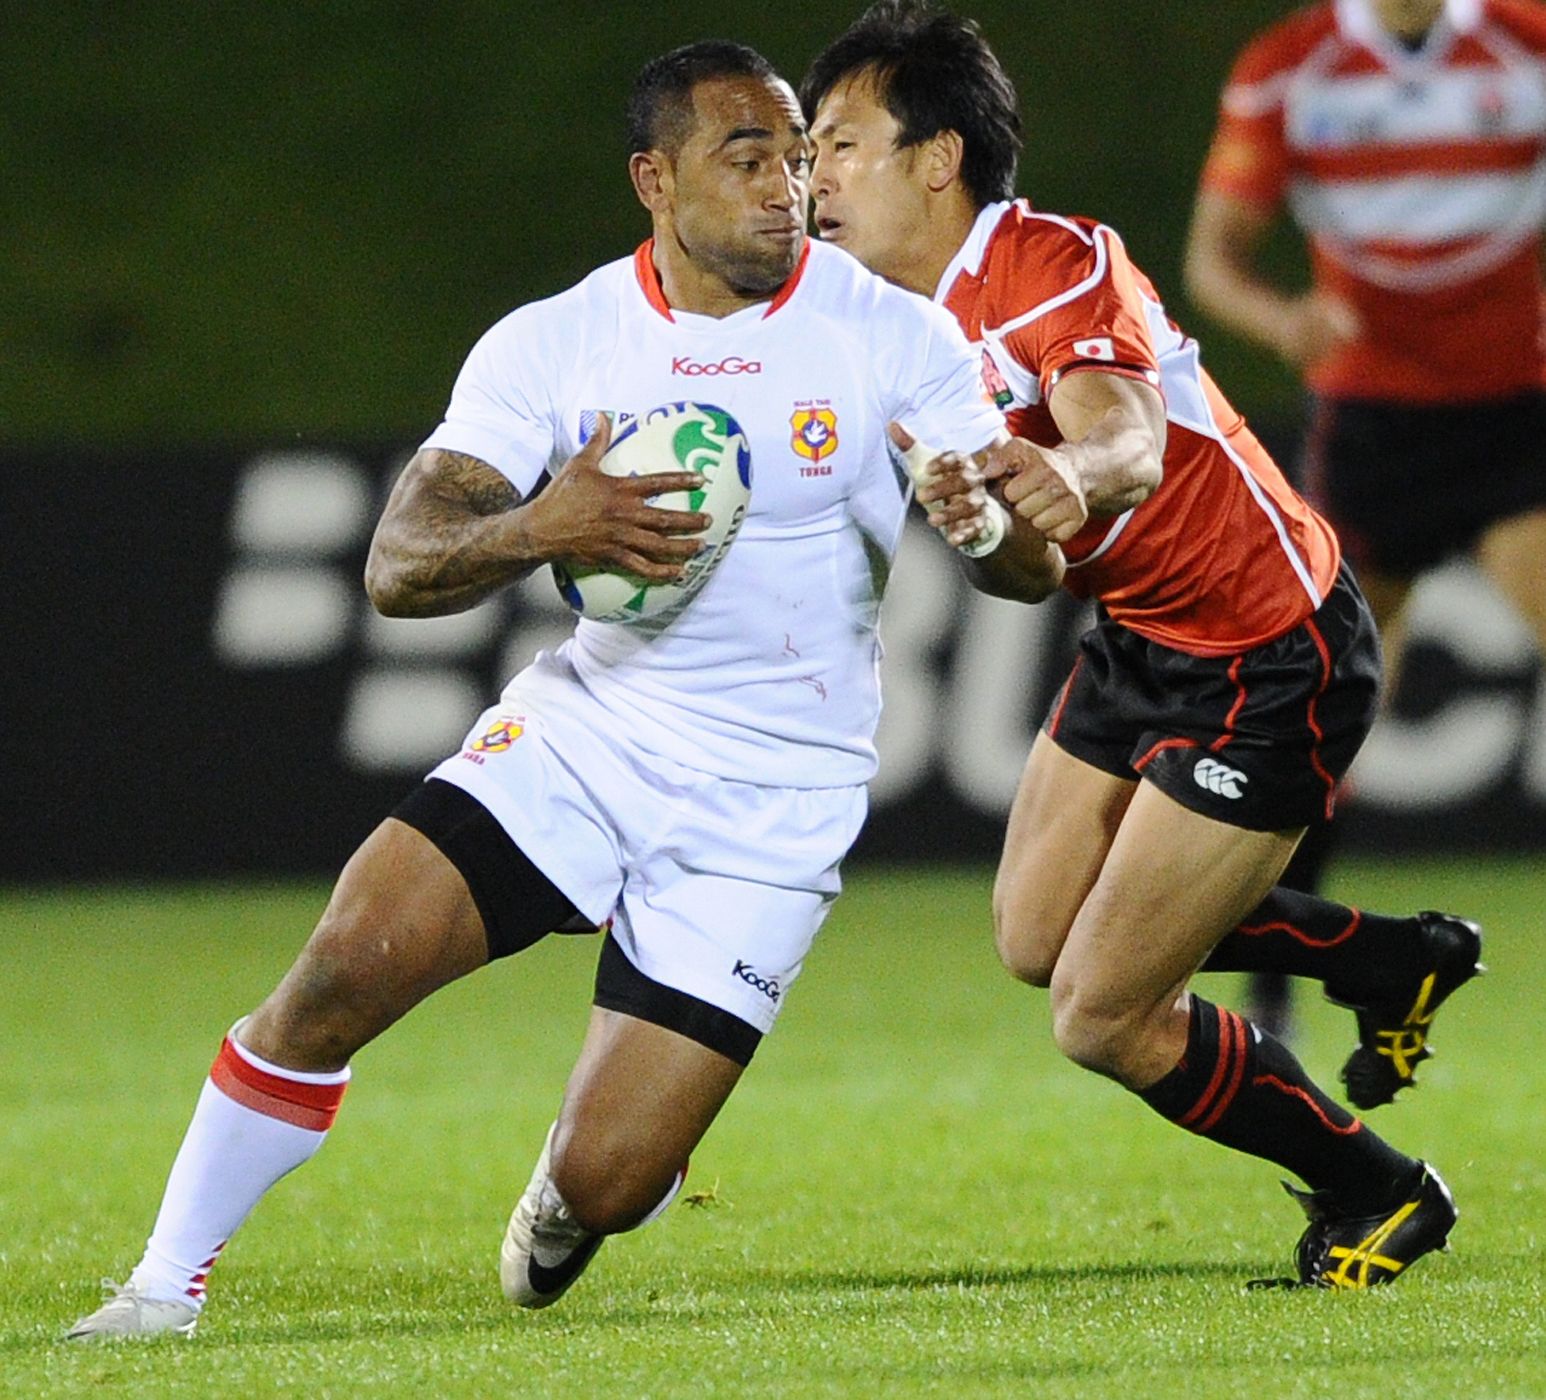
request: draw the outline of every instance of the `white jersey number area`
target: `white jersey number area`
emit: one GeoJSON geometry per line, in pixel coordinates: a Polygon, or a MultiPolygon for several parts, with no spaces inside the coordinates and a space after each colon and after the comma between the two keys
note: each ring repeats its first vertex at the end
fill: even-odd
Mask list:
{"type": "MultiPolygon", "coordinates": [[[[921,439],[966,452],[986,446],[1003,422],[981,387],[980,363],[948,313],[875,277],[837,249],[809,244],[797,272],[773,300],[718,319],[685,313],[665,304],[648,245],[556,297],[521,308],[491,329],[473,350],[458,380],[445,421],[425,444],[479,457],[505,474],[524,495],[574,454],[597,411],[610,411],[618,424],[655,406],[700,396],[736,420],[749,446],[755,480],[736,542],[687,606],[624,627],[583,618],[563,651],[579,680],[642,747],[704,772],[772,786],[841,787],[869,779],[875,767],[873,736],[879,709],[877,626],[881,593],[902,528],[909,489],[888,448],[887,423],[899,420],[921,439]]],[[[516,680],[525,703],[541,705],[540,674],[516,680]]]]}

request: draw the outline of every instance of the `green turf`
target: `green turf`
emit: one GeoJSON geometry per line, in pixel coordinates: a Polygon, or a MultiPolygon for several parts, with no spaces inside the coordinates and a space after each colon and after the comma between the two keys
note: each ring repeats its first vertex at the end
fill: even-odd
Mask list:
{"type": "MultiPolygon", "coordinates": [[[[1546,1292],[1540,1260],[1546,1217],[1540,1122],[1546,1075],[1535,1039],[1546,960],[1540,925],[1543,863],[1468,862],[1343,866],[1339,884],[1373,907],[1457,906],[1490,922],[1489,976],[1444,1011],[1422,1088],[1373,1116],[1373,1125],[1442,1165],[1463,1209],[1452,1254],[1427,1260],[1396,1287],[1364,1295],[1242,1292],[1246,1278],[1284,1272],[1300,1219],[1268,1168],[1176,1132],[1118,1090],[1058,1060],[1045,1029],[1045,994],[1017,988],[997,971],[985,927],[985,873],[868,872],[853,877],[771,1042],[694,1159],[691,1185],[718,1198],[607,1246],[579,1288],[551,1312],[514,1317],[500,1299],[493,1264],[503,1220],[526,1176],[584,1025],[593,943],[559,938],[441,995],[356,1060],[357,1082],[322,1156],[277,1188],[222,1260],[197,1338],[87,1350],[59,1344],[61,1329],[95,1302],[97,1279],[133,1266],[198,1084],[225,1026],[267,990],[319,908],[320,887],[0,894],[0,1395],[846,1396],[899,1395],[1438,1397],[1546,1396],[1546,1292]]],[[[1348,1013],[1304,999],[1300,1049],[1311,1070],[1329,1082],[1351,1038],[1348,1013]]]]}

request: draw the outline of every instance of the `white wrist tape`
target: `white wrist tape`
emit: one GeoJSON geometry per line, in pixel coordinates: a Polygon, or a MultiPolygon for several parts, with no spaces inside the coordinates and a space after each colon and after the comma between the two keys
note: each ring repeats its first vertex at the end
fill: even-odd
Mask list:
{"type": "MultiPolygon", "coordinates": [[[[985,492],[984,524],[977,538],[955,547],[969,558],[982,558],[994,552],[1008,534],[1011,523],[1009,514],[997,499],[985,492]]],[[[912,447],[903,454],[904,462],[915,486],[921,486],[931,479],[930,464],[942,451],[915,440],[912,447]]]]}

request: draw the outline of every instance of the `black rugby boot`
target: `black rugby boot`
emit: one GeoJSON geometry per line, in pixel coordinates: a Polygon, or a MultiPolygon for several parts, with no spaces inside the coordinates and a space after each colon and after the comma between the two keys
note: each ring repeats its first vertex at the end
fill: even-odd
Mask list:
{"type": "Polygon", "coordinates": [[[1378,1000],[1351,991],[1339,992],[1334,982],[1326,983],[1326,997],[1355,1011],[1360,1043],[1343,1066],[1340,1075],[1352,1105],[1366,1110],[1391,1102],[1398,1091],[1414,1083],[1417,1066],[1433,1054],[1428,1041],[1435,1015],[1445,1000],[1457,989],[1486,969],[1480,962],[1481,930],[1475,922],[1436,911],[1423,911],[1413,918],[1425,953],[1423,969],[1417,977],[1388,998],[1378,1000]]]}
{"type": "Polygon", "coordinates": [[[1285,1182],[1285,1188],[1303,1208],[1310,1222],[1295,1250],[1298,1280],[1261,1280],[1252,1287],[1283,1285],[1332,1289],[1362,1289],[1391,1283],[1423,1255],[1445,1248],[1458,1213],[1446,1184],[1434,1168],[1423,1162],[1417,1182],[1400,1192],[1388,1208],[1355,1216],[1340,1210],[1329,1192],[1301,1192],[1285,1182]]]}

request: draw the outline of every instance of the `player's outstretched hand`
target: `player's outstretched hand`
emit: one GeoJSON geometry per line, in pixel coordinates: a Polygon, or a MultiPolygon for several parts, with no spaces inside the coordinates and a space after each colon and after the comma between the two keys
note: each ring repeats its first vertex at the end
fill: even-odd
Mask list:
{"type": "Polygon", "coordinates": [[[613,477],[599,468],[611,439],[611,423],[607,414],[598,414],[596,431],[530,503],[530,526],[543,557],[569,565],[624,570],[652,582],[674,582],[701,546],[695,537],[712,523],[708,513],[660,509],[647,503],[650,498],[668,493],[702,489],[706,480],[698,473],[674,472],[632,477],[613,477]]]}
{"type": "Polygon", "coordinates": [[[987,493],[983,469],[971,455],[948,451],[930,454],[901,424],[892,422],[888,429],[891,439],[902,454],[914,482],[916,499],[925,510],[929,524],[940,532],[953,548],[969,547],[989,537],[992,528],[989,517],[993,509],[987,493]]]}
{"type": "Polygon", "coordinates": [[[1073,537],[1089,518],[1089,506],[1067,454],[1057,449],[1042,447],[1021,438],[1012,438],[989,449],[989,474],[1001,478],[1004,499],[1019,517],[1027,521],[1048,540],[1061,544],[1073,537]]]}

